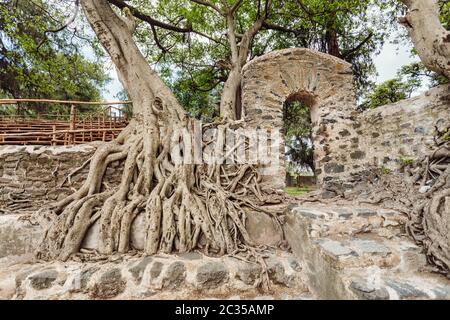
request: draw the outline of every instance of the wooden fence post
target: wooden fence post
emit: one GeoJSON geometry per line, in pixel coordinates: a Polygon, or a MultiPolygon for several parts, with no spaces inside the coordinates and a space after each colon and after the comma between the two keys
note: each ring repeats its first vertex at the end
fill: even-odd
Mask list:
{"type": "Polygon", "coordinates": [[[75,144],[75,132],[72,131],[76,130],[76,109],[75,105],[71,105],[70,114],[70,130],[71,132],[69,136],[70,141],[68,142],[71,144],[75,144]]]}
{"type": "Polygon", "coordinates": [[[93,119],[92,114],[89,115],[90,125],[90,142],[94,141],[93,140],[93,119]]]}
{"type": "Polygon", "coordinates": [[[56,125],[51,126],[53,127],[52,130],[53,130],[52,139],[52,145],[55,146],[56,144],[56,125]]]}

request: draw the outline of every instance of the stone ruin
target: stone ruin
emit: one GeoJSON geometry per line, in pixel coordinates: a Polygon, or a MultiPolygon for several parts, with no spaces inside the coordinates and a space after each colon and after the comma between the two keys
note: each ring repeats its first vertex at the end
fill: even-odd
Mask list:
{"type": "MultiPolygon", "coordinates": [[[[240,298],[323,299],[450,299],[450,280],[428,271],[426,258],[421,249],[406,234],[404,226],[407,218],[403,213],[374,206],[363,206],[340,202],[303,205],[293,200],[281,218],[283,230],[279,230],[271,220],[257,215],[248,217],[247,226],[252,237],[258,243],[286,247],[287,243],[291,251],[277,249],[267,258],[268,276],[273,287],[269,296],[259,288],[258,266],[228,257],[207,257],[198,252],[176,255],[113,257],[108,261],[35,262],[32,254],[43,232],[42,226],[25,217],[44,204],[67,196],[80,186],[87,173],[87,167],[71,178],[70,184],[62,184],[71,170],[85,162],[96,149],[97,143],[72,147],[16,146],[0,146],[0,299],[37,299],[136,298],[141,299],[170,298],[197,298],[218,297],[230,299],[240,298]]],[[[313,134],[314,159],[318,184],[338,186],[345,192],[363,183],[369,167],[397,168],[399,156],[416,159],[432,149],[434,129],[450,126],[450,85],[445,85],[432,89],[417,97],[363,112],[357,110],[354,92],[351,65],[334,57],[306,49],[284,49],[256,58],[245,66],[242,97],[244,119],[250,127],[282,131],[284,104],[291,99],[299,100],[310,106],[313,134]]],[[[284,145],[279,150],[280,161],[275,174],[264,177],[265,185],[281,190],[285,183],[284,145]]],[[[131,244],[138,251],[143,245],[139,216],[133,223],[131,244]]],[[[95,224],[84,242],[82,250],[87,251],[96,249],[95,224]]],[[[106,173],[108,184],[117,184],[120,177],[114,173],[122,164],[114,163],[106,173]]],[[[450,198],[447,207],[450,211],[450,198]]]]}
{"type": "MultiPolygon", "coordinates": [[[[351,187],[369,166],[383,166],[393,169],[399,156],[415,159],[429,152],[434,143],[433,136],[436,126],[444,128],[450,124],[450,91],[448,85],[435,88],[420,96],[363,112],[358,111],[353,85],[353,76],[351,65],[335,57],[308,49],[297,48],[276,51],[252,60],[244,68],[244,74],[242,100],[246,121],[251,126],[273,130],[283,130],[283,110],[285,102],[291,100],[300,100],[310,107],[314,151],[315,173],[319,184],[340,183],[351,187]]],[[[266,177],[273,187],[282,189],[285,183],[284,146],[280,148],[279,170],[275,176],[266,177]]]]}

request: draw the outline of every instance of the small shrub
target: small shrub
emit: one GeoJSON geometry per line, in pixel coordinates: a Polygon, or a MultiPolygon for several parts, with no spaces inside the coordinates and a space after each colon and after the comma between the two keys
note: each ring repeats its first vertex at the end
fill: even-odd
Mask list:
{"type": "Polygon", "coordinates": [[[397,162],[398,161],[400,165],[404,167],[405,166],[412,165],[413,163],[413,159],[402,156],[400,156],[397,158],[397,162]]]}
{"type": "Polygon", "coordinates": [[[384,166],[382,166],[381,169],[380,168],[382,174],[390,174],[392,172],[391,169],[388,168],[384,166]]]}

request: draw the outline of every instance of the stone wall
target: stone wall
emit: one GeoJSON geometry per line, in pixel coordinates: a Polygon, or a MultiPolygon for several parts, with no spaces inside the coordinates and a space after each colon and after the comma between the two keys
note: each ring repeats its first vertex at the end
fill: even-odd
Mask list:
{"type": "MultiPolygon", "coordinates": [[[[311,112],[312,128],[314,151],[314,158],[318,183],[322,183],[328,179],[340,177],[346,174],[345,163],[350,161],[348,152],[343,150],[339,147],[344,143],[350,144],[357,139],[357,134],[353,124],[353,120],[356,103],[353,87],[353,76],[350,64],[333,56],[302,48],[279,50],[255,59],[246,65],[243,71],[243,107],[246,120],[250,126],[272,130],[281,130],[283,126],[283,108],[286,101],[291,100],[299,100],[309,105],[311,112]]],[[[284,142],[280,149],[280,161],[277,173],[270,177],[270,184],[276,188],[283,188],[285,183],[284,152],[284,142]]]]}
{"type": "MultiPolygon", "coordinates": [[[[37,208],[43,203],[61,199],[72,193],[84,180],[88,171],[88,165],[72,177],[70,186],[67,182],[62,187],[61,184],[71,171],[80,166],[92,155],[96,148],[97,143],[77,146],[57,146],[53,147],[43,146],[0,146],[0,212],[13,212],[19,209],[26,209],[33,210],[37,208]],[[13,203],[10,198],[17,200],[13,203]]],[[[117,162],[112,164],[106,171],[108,185],[112,185],[120,181],[120,175],[113,175],[114,170],[122,164],[117,162]]]]}
{"type": "Polygon", "coordinates": [[[441,130],[450,126],[450,85],[443,85],[432,89],[419,96],[363,112],[357,122],[361,134],[360,139],[359,149],[351,151],[358,152],[364,160],[353,165],[370,164],[379,167],[383,166],[390,169],[394,169],[398,166],[400,158],[409,159],[417,159],[433,150],[435,146],[434,139],[435,127],[441,130]]]}

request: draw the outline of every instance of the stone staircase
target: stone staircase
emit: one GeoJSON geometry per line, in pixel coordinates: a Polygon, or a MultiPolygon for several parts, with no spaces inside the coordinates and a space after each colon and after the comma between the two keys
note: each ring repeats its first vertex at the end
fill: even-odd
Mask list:
{"type": "Polygon", "coordinates": [[[421,249],[407,236],[403,227],[406,217],[399,212],[377,208],[318,205],[304,206],[290,205],[286,214],[285,234],[294,254],[302,264],[309,288],[316,296],[325,299],[450,299],[450,280],[443,276],[429,271],[426,258],[421,249]]]}

